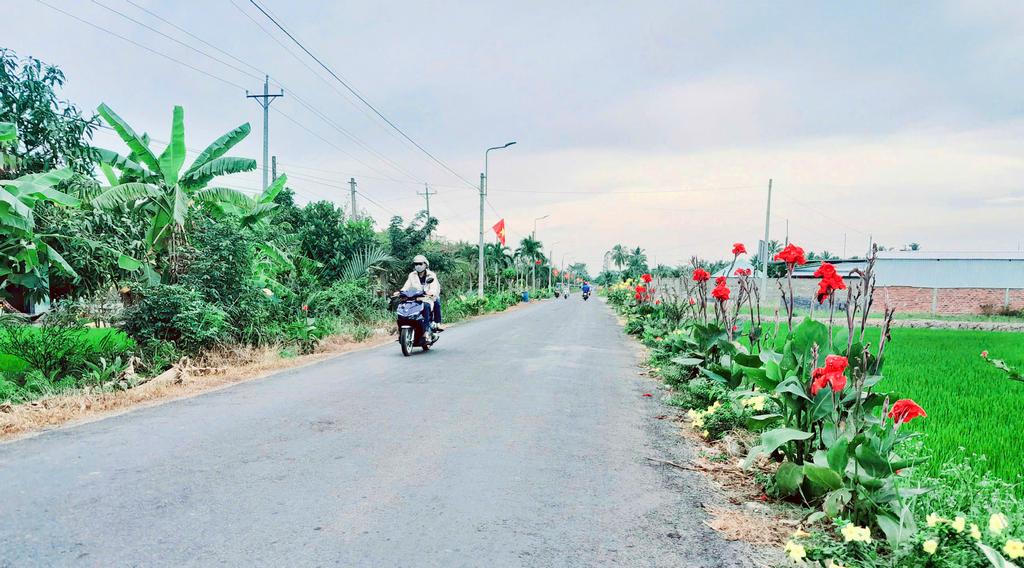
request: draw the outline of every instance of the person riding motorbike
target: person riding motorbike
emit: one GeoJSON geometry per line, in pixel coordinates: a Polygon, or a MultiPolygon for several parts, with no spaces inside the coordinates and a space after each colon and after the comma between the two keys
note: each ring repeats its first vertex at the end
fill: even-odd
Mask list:
{"type": "Polygon", "coordinates": [[[582,286],[581,290],[584,295],[585,296],[589,296],[591,291],[591,287],[589,283],[590,282],[584,282],[582,286]]]}
{"type": "Polygon", "coordinates": [[[429,269],[429,262],[425,256],[417,255],[413,260],[414,270],[410,272],[403,286],[400,291],[421,291],[425,294],[419,299],[423,303],[424,333],[428,332],[428,328],[439,333],[444,330],[440,327],[441,319],[441,312],[440,299],[441,287],[436,274],[429,269]]]}

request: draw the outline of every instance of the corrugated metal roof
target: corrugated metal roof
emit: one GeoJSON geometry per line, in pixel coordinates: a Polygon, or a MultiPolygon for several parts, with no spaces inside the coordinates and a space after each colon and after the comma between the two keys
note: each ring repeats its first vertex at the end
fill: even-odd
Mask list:
{"type": "Polygon", "coordinates": [[[916,251],[880,251],[876,254],[879,259],[924,260],[1024,260],[1024,251],[931,251],[920,250],[916,251]]]}

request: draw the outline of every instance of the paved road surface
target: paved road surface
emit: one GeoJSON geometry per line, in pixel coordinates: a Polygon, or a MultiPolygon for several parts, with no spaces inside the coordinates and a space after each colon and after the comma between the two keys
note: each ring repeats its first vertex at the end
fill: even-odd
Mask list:
{"type": "Polygon", "coordinates": [[[704,526],[700,503],[715,500],[699,476],[649,464],[644,456],[686,459],[668,424],[653,417],[665,410],[656,399],[641,396],[655,385],[635,374],[637,352],[601,301],[582,302],[579,298],[551,301],[450,328],[432,352],[404,359],[395,343],[241,385],[0,446],[0,566],[533,566],[747,566],[747,548],[724,542],[704,526]]]}

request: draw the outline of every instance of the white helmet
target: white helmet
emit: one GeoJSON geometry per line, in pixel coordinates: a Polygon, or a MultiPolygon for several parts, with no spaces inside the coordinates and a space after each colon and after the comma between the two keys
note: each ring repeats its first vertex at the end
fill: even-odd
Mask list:
{"type": "Polygon", "coordinates": [[[416,255],[413,260],[414,265],[418,264],[422,264],[426,265],[427,268],[429,268],[429,262],[427,258],[425,256],[421,255],[416,255]]]}

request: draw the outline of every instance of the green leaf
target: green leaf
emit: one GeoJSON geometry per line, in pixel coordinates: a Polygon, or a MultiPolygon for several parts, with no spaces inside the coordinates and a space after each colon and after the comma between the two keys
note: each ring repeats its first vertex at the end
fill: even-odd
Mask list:
{"type": "Polygon", "coordinates": [[[836,472],[829,468],[811,464],[804,464],[803,468],[804,474],[811,484],[821,488],[825,488],[829,490],[836,490],[843,487],[843,482],[841,477],[836,472]]]}
{"type": "Polygon", "coordinates": [[[695,357],[676,357],[671,359],[672,362],[683,367],[692,367],[700,365],[704,362],[704,359],[695,357]]]}
{"type": "Polygon", "coordinates": [[[258,200],[261,203],[272,203],[275,198],[284,188],[287,182],[287,176],[282,173],[260,196],[258,200]]]}
{"type": "Polygon", "coordinates": [[[904,507],[900,514],[899,518],[889,513],[880,513],[876,518],[876,523],[886,536],[888,541],[894,549],[907,542],[913,537],[916,532],[916,525],[914,521],[912,512],[908,507],[904,507]]]}
{"type": "Polygon", "coordinates": [[[228,204],[233,206],[239,210],[246,211],[252,208],[255,204],[254,200],[248,195],[236,189],[221,187],[214,187],[201,190],[195,193],[194,197],[197,202],[228,204]]]}
{"type": "Polygon", "coordinates": [[[866,472],[875,477],[886,477],[893,474],[893,470],[888,461],[883,458],[874,447],[868,443],[864,443],[857,446],[854,452],[854,455],[857,462],[866,472]]]}
{"type": "Polygon", "coordinates": [[[159,162],[148,146],[148,142],[144,141],[132,128],[111,109],[103,102],[98,108],[98,112],[104,119],[112,127],[131,150],[133,154],[149,168],[151,172],[156,173],[161,171],[159,162]]]}
{"type": "Polygon", "coordinates": [[[188,205],[188,199],[183,189],[179,186],[175,186],[173,194],[173,204],[172,217],[173,223],[177,226],[183,226],[187,217],[188,205]]]}
{"type": "Polygon", "coordinates": [[[173,186],[177,184],[179,179],[179,174],[185,160],[184,125],[184,112],[182,106],[176,105],[173,110],[172,117],[172,125],[170,141],[159,159],[160,172],[167,186],[173,186]]]}
{"type": "Polygon", "coordinates": [[[1016,564],[1004,558],[1001,553],[990,547],[980,542],[975,543],[990,562],[994,568],[1018,568],[1016,564]]]}
{"type": "MultiPolygon", "coordinates": [[[[809,318],[805,318],[797,327],[794,331],[793,338],[794,349],[801,359],[805,358],[809,353],[812,347],[817,344],[820,348],[819,357],[824,357],[828,349],[828,330],[826,326],[820,322],[813,320],[809,318]]],[[[807,365],[817,366],[818,361],[806,361],[807,365]]]]}
{"type": "Polygon", "coordinates": [[[759,355],[753,355],[742,353],[737,353],[733,356],[733,360],[741,366],[752,368],[761,368],[763,362],[759,355]]]}
{"type": "Polygon", "coordinates": [[[196,169],[189,170],[181,179],[182,185],[191,190],[202,188],[217,176],[232,174],[255,170],[258,163],[253,159],[233,157],[221,157],[213,160],[196,169]]]}
{"type": "Polygon", "coordinates": [[[775,476],[776,484],[782,494],[786,496],[795,494],[804,480],[804,475],[801,467],[788,461],[781,464],[775,476]]]}
{"type": "Polygon", "coordinates": [[[847,488],[841,488],[829,492],[824,499],[822,507],[823,511],[828,517],[833,518],[838,517],[842,511],[852,498],[852,494],[847,488]]]}
{"type": "Polygon", "coordinates": [[[142,268],[143,264],[142,262],[124,254],[120,254],[118,260],[118,266],[122,269],[131,272],[142,268]]]}
{"type": "Polygon", "coordinates": [[[0,143],[8,143],[17,139],[17,128],[14,123],[0,122],[0,143]]]}
{"type": "Polygon", "coordinates": [[[109,185],[112,186],[119,184],[119,178],[116,173],[110,165],[106,163],[100,162],[99,165],[101,170],[109,185]]]}
{"type": "Polygon", "coordinates": [[[199,154],[189,169],[183,177],[187,177],[197,169],[205,165],[210,161],[219,158],[242,140],[249,134],[251,129],[249,123],[244,123],[218,138],[199,154]]]}
{"type": "Polygon", "coordinates": [[[767,450],[766,453],[770,454],[784,444],[794,441],[801,440],[805,440],[812,437],[812,433],[789,428],[779,428],[763,433],[761,437],[761,445],[767,450]]]}
{"type": "MultiPolygon", "coordinates": [[[[93,148],[97,153],[100,165],[105,165],[139,177],[144,177],[148,175],[143,166],[132,160],[113,151],[102,148],[93,148]]],[[[116,181],[110,185],[116,185],[116,181]]]]}
{"type": "Polygon", "coordinates": [[[829,416],[834,411],[833,394],[830,387],[820,390],[813,400],[811,406],[812,418],[817,421],[829,416]]]}
{"type": "Polygon", "coordinates": [[[77,280],[79,277],[77,273],[73,268],[63,257],[58,251],[47,245],[40,246],[40,252],[45,251],[50,262],[60,268],[67,275],[77,280]]]}
{"type": "Polygon", "coordinates": [[[141,199],[162,197],[163,193],[159,187],[151,184],[136,182],[131,182],[114,186],[108,189],[103,193],[93,199],[93,206],[102,209],[113,209],[128,204],[132,204],[141,199]]]}
{"type": "Polygon", "coordinates": [[[848,456],[849,442],[845,437],[837,439],[828,449],[827,458],[829,467],[834,471],[840,474],[845,473],[849,458],[848,456]]]}

